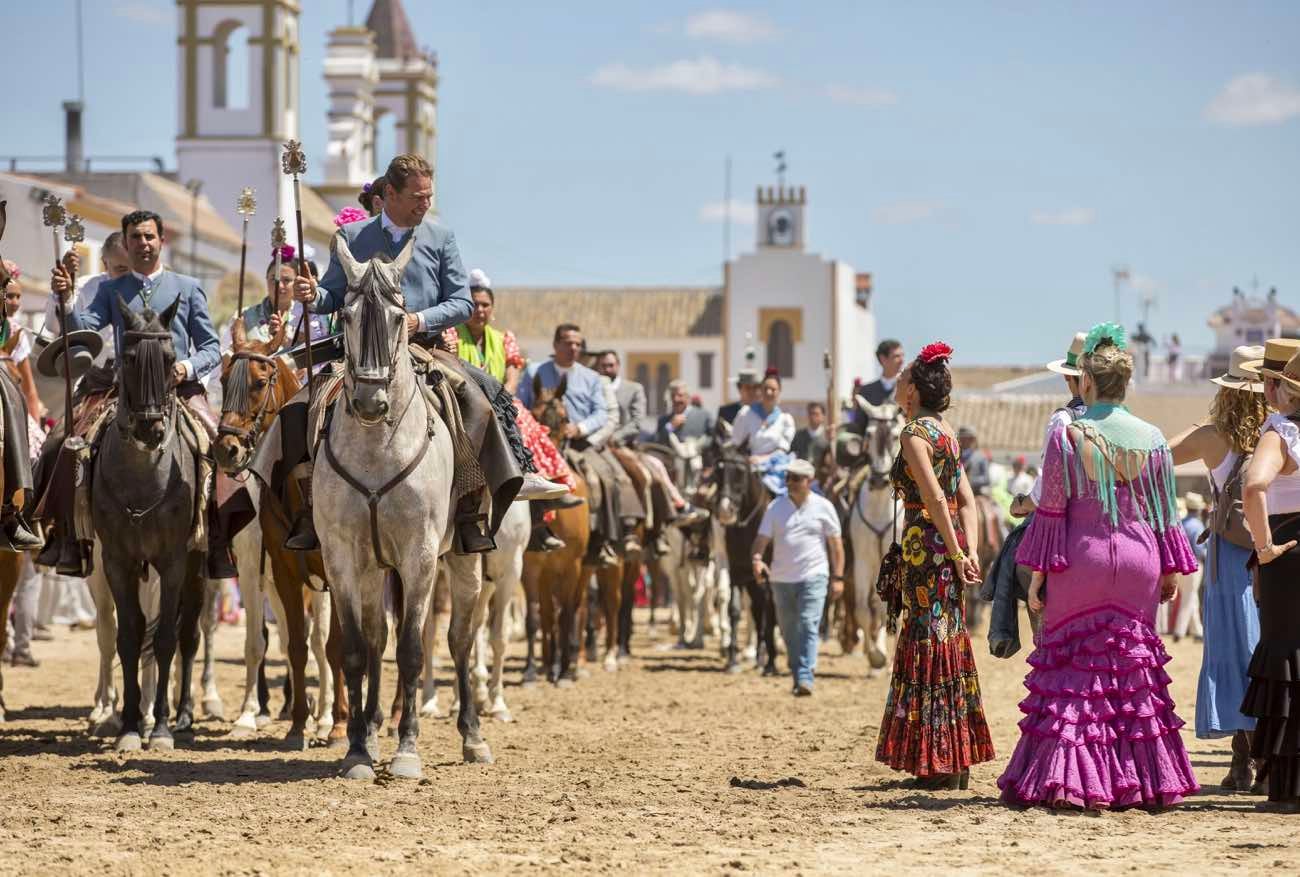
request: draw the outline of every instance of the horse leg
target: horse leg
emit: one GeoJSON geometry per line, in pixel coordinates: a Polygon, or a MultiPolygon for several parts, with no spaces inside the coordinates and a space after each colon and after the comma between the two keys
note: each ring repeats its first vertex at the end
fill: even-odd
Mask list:
{"type": "Polygon", "coordinates": [[[580,652],[578,647],[579,615],[587,594],[585,584],[589,578],[588,569],[576,558],[573,562],[574,574],[563,580],[569,584],[560,595],[558,610],[560,653],[560,664],[556,678],[556,686],[562,688],[570,687],[578,680],[580,652]]]}
{"type": "Polygon", "coordinates": [[[121,718],[121,731],[116,743],[116,750],[120,752],[138,751],[142,748],[141,735],[141,693],[139,683],[140,656],[145,624],[145,619],[140,605],[138,566],[128,558],[117,556],[105,549],[102,559],[105,577],[111,590],[117,618],[116,649],[122,667],[123,683],[123,702],[121,718]]]}
{"type": "Polygon", "coordinates": [[[395,778],[418,779],[422,776],[422,767],[417,747],[419,731],[419,713],[417,700],[422,664],[422,642],[424,622],[432,586],[431,578],[422,578],[415,564],[407,564],[407,577],[394,575],[395,592],[400,592],[403,596],[393,604],[401,610],[396,614],[397,628],[396,654],[398,669],[398,686],[401,702],[400,719],[398,723],[398,748],[391,761],[389,771],[395,778]]]}
{"type": "Polygon", "coordinates": [[[255,566],[246,561],[240,564],[240,575],[238,580],[241,600],[245,611],[245,636],[244,651],[245,673],[245,693],[239,714],[228,736],[237,739],[248,738],[257,732],[257,717],[260,711],[258,692],[260,675],[264,679],[263,662],[267,648],[264,608],[263,584],[255,566]]]}
{"type": "Polygon", "coordinates": [[[153,626],[153,653],[158,669],[157,690],[155,694],[153,711],[154,725],[148,739],[149,749],[166,751],[175,748],[172,733],[168,725],[170,706],[168,697],[174,660],[178,639],[179,614],[182,595],[188,584],[187,572],[188,552],[168,559],[158,566],[158,576],[160,588],[159,609],[156,621],[153,626]]]}
{"type": "Polygon", "coordinates": [[[311,621],[310,648],[315,661],[319,684],[319,696],[314,715],[315,723],[315,737],[319,740],[326,740],[334,723],[334,705],[335,693],[334,678],[326,647],[326,640],[330,625],[332,599],[328,590],[311,593],[310,610],[311,621]]]}
{"type": "Polygon", "coordinates": [[[438,702],[435,673],[436,667],[436,647],[440,618],[449,585],[447,579],[448,573],[445,565],[441,565],[434,580],[434,592],[426,612],[422,631],[423,635],[422,648],[423,662],[421,715],[436,718],[445,718],[449,716],[449,712],[440,706],[438,702]]]}
{"type": "Polygon", "coordinates": [[[548,604],[550,598],[549,569],[547,580],[541,577],[538,561],[526,569],[523,578],[527,609],[525,626],[528,643],[528,654],[522,680],[525,687],[531,687],[539,682],[538,655],[540,651],[540,664],[545,670],[547,681],[553,681],[550,645],[551,626],[553,615],[548,604]]]}
{"type": "Polygon", "coordinates": [[[292,568],[292,563],[286,552],[275,551],[270,554],[273,579],[280,606],[279,629],[282,640],[288,647],[288,667],[286,675],[289,691],[286,705],[289,709],[291,724],[283,742],[290,751],[303,751],[306,747],[306,721],[309,712],[306,693],[306,664],[308,649],[302,579],[292,568]]]}
{"type": "MultiPolygon", "coordinates": [[[[367,729],[366,746],[372,761],[378,761],[380,752],[379,736],[385,720],[381,702],[382,664],[389,633],[389,620],[382,597],[386,589],[381,585],[372,591],[363,591],[363,623],[366,634],[367,686],[363,714],[367,729]]],[[[389,574],[379,569],[379,580],[382,582],[390,578],[389,574]]],[[[400,585],[396,585],[395,590],[400,594],[400,585]]]]}
{"type": "Polygon", "coordinates": [[[459,703],[457,726],[462,736],[464,761],[471,763],[492,763],[493,759],[488,745],[481,735],[478,710],[470,688],[469,669],[469,652],[472,645],[473,634],[482,621],[477,612],[482,584],[482,565],[478,555],[451,555],[443,558],[448,567],[451,592],[451,616],[448,634],[449,646],[455,665],[459,703]]]}
{"type": "Polygon", "coordinates": [[[619,627],[623,587],[623,581],[629,576],[629,568],[639,567],[639,557],[630,557],[626,560],[621,575],[598,575],[599,589],[603,611],[605,632],[605,649],[603,659],[603,669],[607,672],[618,672],[618,651],[619,627]]]}
{"type": "MultiPolygon", "coordinates": [[[[362,685],[368,662],[368,649],[362,622],[362,605],[350,591],[337,590],[335,594],[335,608],[340,628],[342,665],[350,704],[356,705],[350,712],[347,722],[348,750],[341,766],[341,775],[349,779],[374,780],[373,760],[367,748],[368,722],[363,708],[362,685]]],[[[331,570],[331,580],[337,582],[345,580],[331,570]]]]}
{"type": "Polygon", "coordinates": [[[202,696],[202,709],[205,717],[224,722],[224,706],[215,682],[215,637],[219,623],[223,581],[216,579],[204,579],[203,600],[201,619],[203,644],[203,664],[201,676],[202,696]]]}
{"type": "MultiPolygon", "coordinates": [[[[180,666],[181,678],[179,688],[181,695],[178,706],[174,734],[193,734],[194,706],[192,687],[194,662],[198,650],[200,635],[200,616],[206,609],[206,593],[210,588],[210,583],[203,575],[203,554],[190,552],[186,568],[186,577],[180,599],[178,637],[180,649],[180,666]]],[[[208,664],[212,643],[211,635],[205,638],[205,673],[209,673],[208,664]]]]}
{"type": "Polygon", "coordinates": [[[720,641],[720,653],[725,658],[730,654],[735,654],[733,649],[736,630],[731,613],[731,606],[733,602],[730,574],[726,564],[718,559],[715,551],[714,571],[715,595],[720,641]]]}
{"type": "Polygon", "coordinates": [[[329,616],[329,635],[326,641],[326,655],[334,681],[333,723],[328,735],[329,746],[343,746],[348,741],[349,703],[349,687],[346,681],[344,667],[345,640],[340,620],[339,600],[336,592],[332,592],[331,609],[329,616]]]}
{"type": "Polygon", "coordinates": [[[780,676],[777,664],[776,616],[773,590],[770,584],[763,584],[757,599],[761,601],[763,608],[763,619],[762,636],[766,643],[767,657],[763,672],[764,676],[780,676]]]}
{"type": "Polygon", "coordinates": [[[638,570],[625,568],[620,581],[620,594],[618,618],[618,659],[623,660],[631,657],[630,644],[633,631],[633,611],[635,604],[635,585],[638,570]]]}
{"type": "MultiPolygon", "coordinates": [[[[492,651],[492,664],[489,682],[489,715],[498,721],[507,722],[512,721],[512,716],[504,699],[503,686],[503,674],[507,644],[505,630],[505,624],[513,597],[514,584],[519,579],[517,574],[504,576],[502,580],[496,583],[491,604],[490,631],[490,640],[492,651]]],[[[522,562],[522,554],[514,563],[522,562]]]]}
{"type": "Polygon", "coordinates": [[[96,539],[95,546],[95,569],[86,581],[96,610],[95,624],[99,659],[99,672],[94,707],[90,715],[90,732],[93,736],[106,737],[115,737],[123,731],[121,717],[117,712],[118,694],[114,686],[113,669],[118,631],[113,595],[104,571],[104,561],[100,544],[96,539]]]}
{"type": "Polygon", "coordinates": [[[475,610],[475,617],[478,621],[473,629],[473,666],[471,677],[476,706],[480,713],[490,711],[489,671],[487,665],[488,633],[486,628],[488,615],[496,590],[495,585],[486,578],[475,610]]]}
{"type": "Polygon", "coordinates": [[[729,598],[727,608],[730,635],[726,652],[725,672],[734,674],[743,671],[739,658],[740,646],[740,626],[743,601],[741,591],[741,585],[733,578],[729,578],[728,583],[729,598]]]}

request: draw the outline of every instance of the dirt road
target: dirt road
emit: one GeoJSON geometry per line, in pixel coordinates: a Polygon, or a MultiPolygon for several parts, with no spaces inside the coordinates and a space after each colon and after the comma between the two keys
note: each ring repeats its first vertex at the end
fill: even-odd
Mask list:
{"type": "MultiPolygon", "coordinates": [[[[824,649],[816,698],[793,700],[786,680],[723,676],[715,653],[665,651],[669,635],[647,636],[642,622],[633,663],[620,674],[594,673],[571,690],[508,688],[516,723],[485,725],[497,762],[494,766],[463,766],[458,735],[450,721],[424,720],[421,741],[426,781],[355,784],[334,777],[339,753],[325,748],[291,754],[276,747],[287,726],[275,723],[255,742],[227,742],[225,724],[201,721],[195,740],[171,753],[119,756],[83,732],[94,679],[94,634],[60,632],[38,652],[45,664],[38,670],[5,669],[11,719],[0,730],[0,873],[303,873],[581,870],[609,872],[847,871],[883,873],[905,868],[1061,874],[1149,871],[1204,873],[1230,868],[1300,874],[1300,820],[1253,812],[1254,798],[1217,794],[1228,760],[1225,741],[1204,742],[1184,733],[1205,792],[1169,814],[1121,813],[1094,817],[1011,810],[998,804],[995,780],[1015,741],[1024,655],[996,661],[976,639],[985,703],[1000,761],[974,769],[971,791],[917,795],[872,758],[887,680],[865,680],[865,661],[824,649]]],[[[223,627],[218,640],[220,686],[229,712],[242,695],[242,629],[223,627]]],[[[1180,715],[1190,721],[1201,646],[1187,641],[1170,647],[1180,715]]],[[[385,683],[390,692],[396,668],[388,661],[385,683]]],[[[519,662],[512,659],[507,678],[517,681],[519,662]]]]}

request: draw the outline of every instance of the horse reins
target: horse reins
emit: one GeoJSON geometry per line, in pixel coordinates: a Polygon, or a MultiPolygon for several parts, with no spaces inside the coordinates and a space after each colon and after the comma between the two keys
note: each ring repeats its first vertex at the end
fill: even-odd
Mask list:
{"type": "MultiPolygon", "coordinates": [[[[232,356],[232,366],[228,378],[236,377],[247,371],[247,367],[240,370],[237,366],[240,361],[254,361],[272,366],[268,382],[267,390],[257,411],[250,415],[245,410],[248,395],[246,381],[241,392],[227,393],[223,401],[222,415],[234,413],[251,417],[252,425],[249,429],[220,423],[217,429],[218,437],[231,436],[251,451],[256,448],[278,379],[278,374],[275,368],[276,358],[248,351],[237,351],[232,356]]],[[[249,461],[230,474],[237,475],[246,470],[252,459],[250,454],[249,461]]]]}

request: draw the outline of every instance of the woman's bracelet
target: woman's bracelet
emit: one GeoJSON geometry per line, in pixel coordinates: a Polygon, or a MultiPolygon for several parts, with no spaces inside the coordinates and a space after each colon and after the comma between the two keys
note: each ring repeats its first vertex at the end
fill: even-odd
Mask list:
{"type": "Polygon", "coordinates": [[[963,564],[968,560],[968,556],[960,549],[949,554],[951,560],[958,565],[963,564]]]}

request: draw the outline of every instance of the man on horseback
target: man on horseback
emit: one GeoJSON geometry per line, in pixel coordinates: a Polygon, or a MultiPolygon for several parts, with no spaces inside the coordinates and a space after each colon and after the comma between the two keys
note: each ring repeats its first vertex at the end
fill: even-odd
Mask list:
{"type": "Polygon", "coordinates": [[[601,377],[578,361],[583,345],[582,329],[571,322],[556,326],[553,343],[554,355],[550,361],[530,365],[519,385],[519,397],[525,407],[532,407],[535,388],[553,389],[565,382],[564,401],[569,419],[564,431],[571,448],[578,454],[586,471],[593,522],[588,554],[589,561],[602,566],[618,563],[612,543],[622,543],[625,549],[635,544],[633,533],[637,520],[644,518],[645,511],[630,478],[607,448],[593,444],[591,438],[607,425],[610,414],[601,377]]]}
{"type": "MultiPolygon", "coordinates": [[[[423,157],[410,153],[394,157],[385,174],[383,208],[378,217],[347,224],[341,228],[353,257],[363,264],[383,252],[394,258],[411,241],[414,251],[401,280],[406,309],[406,331],[412,344],[444,355],[438,359],[443,365],[461,370],[470,379],[457,397],[467,435],[475,448],[494,504],[492,518],[498,521],[509,501],[553,498],[567,493],[567,488],[537,477],[515,423],[515,409],[509,392],[492,376],[440,350],[442,331],[463,323],[471,316],[473,305],[454,234],[426,216],[433,202],[433,169],[423,157]]],[[[294,297],[318,315],[332,313],[342,308],[349,284],[337,254],[332,254],[329,266],[319,283],[312,276],[297,277],[294,297]]],[[[492,550],[494,525],[479,512],[479,497],[470,493],[462,498],[455,514],[460,550],[470,554],[492,550]]],[[[311,510],[310,473],[300,476],[308,502],[285,543],[294,550],[311,550],[319,546],[311,510]]],[[[307,448],[286,450],[286,462],[291,465],[307,457],[307,448]]],[[[307,412],[295,413],[304,406],[289,405],[280,417],[303,418],[307,412]]],[[[286,423],[285,437],[305,432],[286,423]]]]}
{"type": "MultiPolygon", "coordinates": [[[[169,328],[177,356],[170,378],[181,401],[212,439],[216,437],[216,421],[207,403],[202,379],[221,364],[219,339],[209,315],[206,295],[195,278],[175,273],[163,267],[161,256],[167,238],[161,216],[151,211],[137,210],[123,217],[121,223],[131,272],[100,283],[93,299],[84,307],[70,307],[67,316],[68,330],[98,330],[112,325],[116,358],[120,363],[125,320],[121,309],[123,305],[137,313],[147,308],[161,314],[179,301],[169,328]]],[[[213,577],[233,576],[224,545],[209,544],[209,556],[213,577]]],[[[52,272],[51,290],[66,301],[73,296],[69,273],[62,264],[52,272]]],[[[71,429],[75,436],[99,418],[86,411],[71,429]]],[[[64,546],[76,539],[69,527],[61,527],[64,546]]],[[[50,439],[62,442],[62,435],[50,439]]],[[[68,519],[59,515],[61,525],[68,519]]]]}
{"type": "Polygon", "coordinates": [[[861,435],[869,418],[856,404],[856,400],[860,399],[873,406],[879,406],[894,402],[897,382],[905,363],[905,353],[901,342],[892,338],[881,341],[876,350],[876,357],[881,369],[881,376],[870,383],[858,385],[855,392],[855,405],[858,409],[846,429],[861,435]]]}

